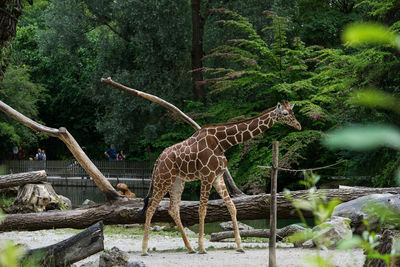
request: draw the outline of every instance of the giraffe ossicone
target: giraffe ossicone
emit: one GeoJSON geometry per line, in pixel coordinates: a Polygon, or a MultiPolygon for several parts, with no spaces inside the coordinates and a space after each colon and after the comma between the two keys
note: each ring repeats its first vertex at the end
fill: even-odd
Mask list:
{"type": "MultiPolygon", "coordinates": [[[[150,225],[152,217],[162,198],[169,192],[170,198],[169,214],[176,224],[182,236],[185,245],[189,253],[195,252],[189,242],[180,218],[179,207],[185,182],[199,180],[201,181],[201,186],[199,212],[199,253],[206,253],[204,246],[204,223],[209,195],[213,186],[225,203],[230,213],[234,229],[235,241],[237,245],[237,251],[244,252],[242,246],[236,218],[236,208],[229,195],[223,179],[223,173],[228,164],[224,153],[228,148],[251,139],[265,131],[277,122],[281,121],[301,131],[301,126],[295,117],[292,110],[293,106],[285,100],[274,107],[267,110],[254,117],[237,122],[207,125],[198,130],[189,138],[164,150],[156,160],[152,175],[152,185],[153,189],[152,196],[147,206],[146,200],[143,210],[146,214],[142,247],[142,255],[147,255],[150,225]]],[[[151,186],[147,198],[147,201],[151,190],[151,186]]]]}

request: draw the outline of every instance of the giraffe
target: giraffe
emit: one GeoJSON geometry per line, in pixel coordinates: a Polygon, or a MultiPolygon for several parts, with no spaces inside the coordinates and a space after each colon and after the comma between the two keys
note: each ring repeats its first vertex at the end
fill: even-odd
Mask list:
{"type": "Polygon", "coordinates": [[[199,212],[199,237],[198,242],[200,254],[205,254],[204,241],[204,223],[209,195],[213,186],[223,200],[230,213],[234,228],[234,234],[238,252],[244,252],[242,246],[236,218],[236,208],[227,191],[223,178],[224,171],[227,166],[227,161],[224,152],[230,147],[246,141],[260,134],[265,131],[279,120],[301,131],[301,126],[294,116],[292,109],[294,105],[284,101],[254,117],[242,121],[220,124],[213,124],[204,126],[187,139],[164,150],[156,160],[152,175],[152,184],[147,195],[142,213],[146,212],[146,215],[142,245],[142,256],[147,256],[150,223],[153,215],[162,198],[169,192],[170,202],[169,213],[178,227],[185,245],[189,253],[195,253],[186,235],[180,218],[179,207],[185,182],[201,180],[201,186],[199,212]],[[153,191],[152,197],[147,204],[152,185],[153,191]]]}

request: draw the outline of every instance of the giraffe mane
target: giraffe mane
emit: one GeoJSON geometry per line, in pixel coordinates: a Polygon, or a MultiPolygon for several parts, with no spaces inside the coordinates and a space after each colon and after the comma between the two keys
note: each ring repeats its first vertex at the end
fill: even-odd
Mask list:
{"type": "Polygon", "coordinates": [[[225,123],[221,123],[209,124],[202,126],[200,130],[203,129],[208,128],[212,128],[220,126],[227,126],[234,125],[240,123],[247,122],[254,119],[255,118],[263,115],[267,113],[268,113],[276,108],[276,106],[275,106],[263,111],[259,114],[257,116],[251,117],[250,118],[239,121],[229,122],[225,123]]]}

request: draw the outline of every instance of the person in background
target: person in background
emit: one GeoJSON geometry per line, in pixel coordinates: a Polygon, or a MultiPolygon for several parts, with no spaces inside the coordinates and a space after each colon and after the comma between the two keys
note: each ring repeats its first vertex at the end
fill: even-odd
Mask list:
{"type": "Polygon", "coordinates": [[[11,159],[15,160],[19,157],[16,156],[18,155],[18,151],[19,151],[17,146],[14,146],[12,149],[13,154],[13,158],[11,159]]]}
{"type": "Polygon", "coordinates": [[[42,154],[40,153],[42,153],[40,148],[38,148],[37,153],[34,158],[34,160],[41,160],[42,154]]]}
{"type": "Polygon", "coordinates": [[[124,150],[120,150],[120,151],[117,155],[117,161],[121,161],[125,160],[126,156],[123,151],[124,150]]]}
{"type": "Polygon", "coordinates": [[[108,157],[109,161],[116,161],[116,150],[114,144],[111,144],[109,148],[103,153],[108,157]]]}
{"type": "Polygon", "coordinates": [[[41,155],[41,160],[46,161],[47,159],[47,157],[44,149],[43,148],[41,155]]]}

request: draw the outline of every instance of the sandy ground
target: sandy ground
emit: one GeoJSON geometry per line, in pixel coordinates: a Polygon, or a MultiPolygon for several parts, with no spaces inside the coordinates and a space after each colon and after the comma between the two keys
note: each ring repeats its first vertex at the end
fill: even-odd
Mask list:
{"type": "MultiPolygon", "coordinates": [[[[234,250],[236,246],[234,242],[211,242],[205,239],[205,247],[208,248],[208,253],[204,255],[196,254],[187,254],[182,240],[179,236],[175,237],[160,235],[151,235],[149,243],[150,256],[146,257],[140,256],[141,246],[141,236],[133,236],[112,234],[110,235],[105,235],[105,248],[110,249],[115,246],[124,251],[128,252],[131,261],[143,261],[148,267],[159,266],[165,267],[170,266],[205,266],[209,267],[234,266],[268,266],[268,244],[262,243],[242,243],[247,253],[239,253],[234,250]]],[[[11,240],[15,243],[24,244],[30,248],[36,248],[53,244],[63,240],[71,236],[76,233],[69,229],[58,229],[54,230],[45,230],[29,232],[14,232],[0,233],[0,240],[11,240]]],[[[317,255],[316,249],[309,249],[281,247],[277,249],[277,260],[278,266],[311,266],[303,259],[308,255],[317,255]]],[[[346,251],[336,251],[332,250],[324,251],[320,251],[320,255],[329,259],[333,266],[350,266],[355,267],[363,265],[364,259],[362,250],[361,249],[346,251]]],[[[75,264],[78,267],[87,262],[98,259],[100,252],[90,257],[75,264]]],[[[197,247],[197,238],[192,237],[190,240],[193,247],[197,247]]],[[[286,246],[286,244],[281,244],[281,246],[286,246]]]]}

